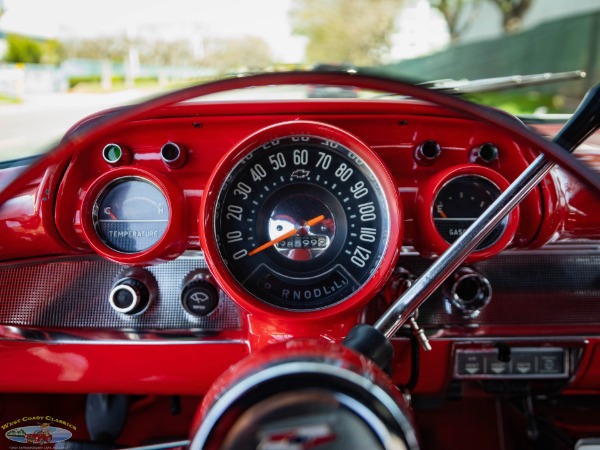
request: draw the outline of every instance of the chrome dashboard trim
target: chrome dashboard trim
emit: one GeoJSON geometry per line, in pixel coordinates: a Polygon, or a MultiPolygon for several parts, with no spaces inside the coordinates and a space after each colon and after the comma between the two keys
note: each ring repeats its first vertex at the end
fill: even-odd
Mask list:
{"type": "MultiPolygon", "coordinates": [[[[538,255],[561,254],[571,254],[575,252],[579,254],[586,254],[584,255],[597,254],[600,258],[600,241],[588,240],[564,240],[549,243],[540,248],[522,249],[509,249],[501,251],[498,256],[523,255],[538,255]]],[[[420,256],[419,252],[412,246],[403,246],[401,250],[401,256],[420,256]]],[[[402,264],[402,259],[397,263],[400,267],[402,264]]]]}
{"type": "MultiPolygon", "coordinates": [[[[557,329],[558,334],[583,334],[600,332],[600,288],[598,284],[598,262],[600,254],[593,243],[561,244],[550,245],[531,251],[504,251],[494,258],[460,267],[469,267],[477,271],[487,278],[493,289],[493,297],[477,317],[464,317],[448,307],[444,299],[443,289],[437,289],[419,309],[419,324],[429,336],[439,330],[449,330],[449,334],[468,336],[478,334],[495,334],[495,330],[507,329],[508,333],[518,335],[527,334],[527,327],[534,324],[544,327],[572,327],[557,329]]],[[[412,254],[402,254],[398,265],[417,276],[425,271],[432,262],[412,254]]],[[[372,322],[383,312],[382,308],[368,312],[372,322]]]]}
{"type": "Polygon", "coordinates": [[[208,317],[191,317],[182,307],[179,299],[182,281],[189,273],[199,269],[207,269],[202,252],[191,252],[171,261],[151,266],[145,269],[153,275],[158,285],[158,294],[146,312],[140,315],[130,316],[118,313],[112,309],[108,301],[111,289],[127,267],[93,255],[48,258],[24,262],[13,262],[0,265],[0,325],[45,330],[59,330],[74,334],[81,330],[95,330],[103,332],[133,331],[139,333],[159,331],[164,334],[173,329],[195,334],[200,330],[204,333],[215,333],[227,330],[241,330],[240,312],[236,304],[222,292],[219,293],[219,304],[215,313],[208,317]]]}
{"type": "MultiPolygon", "coordinates": [[[[496,297],[477,319],[465,320],[447,313],[440,302],[439,293],[434,294],[420,309],[420,324],[432,340],[449,339],[458,342],[500,340],[538,341],[542,339],[549,341],[581,340],[600,335],[589,318],[583,320],[577,309],[593,307],[592,319],[600,316],[600,303],[594,300],[600,293],[590,284],[595,278],[595,259],[600,256],[600,246],[594,241],[580,242],[556,242],[538,249],[504,251],[493,260],[476,263],[475,267],[489,278],[495,290],[496,297]],[[555,288],[553,296],[535,296],[536,288],[525,304],[518,294],[536,281],[521,279],[526,272],[516,268],[521,280],[507,287],[507,278],[498,277],[513,265],[514,260],[523,264],[536,263],[562,270],[560,264],[572,264],[578,276],[562,289],[555,288]],[[587,330],[584,335],[540,336],[518,336],[528,332],[525,328],[513,330],[512,336],[498,335],[497,330],[503,330],[505,326],[522,325],[533,315],[545,314],[547,326],[568,326],[570,334],[576,332],[572,325],[583,324],[587,330]],[[551,309],[554,297],[570,303],[573,308],[553,318],[551,309]],[[516,315],[495,307],[520,304],[516,315]],[[484,335],[470,337],[482,326],[486,326],[484,335]],[[573,297],[575,289],[577,285],[577,295],[573,297]],[[528,283],[519,288],[519,283],[528,283]]],[[[178,323],[166,322],[159,327],[151,326],[140,327],[138,319],[124,318],[119,328],[51,326],[38,323],[40,312],[31,316],[34,320],[29,321],[26,316],[21,315],[22,322],[12,323],[2,319],[3,308],[15,314],[19,311],[26,312],[28,307],[23,304],[25,296],[15,299],[12,305],[6,304],[12,297],[4,296],[0,308],[0,340],[58,343],[139,343],[146,344],[169,343],[243,342],[239,312],[231,299],[225,297],[229,307],[236,311],[236,324],[234,328],[204,327],[205,322],[191,318],[180,306],[179,292],[181,288],[177,280],[170,280],[169,285],[178,294],[173,299],[185,320],[178,323]],[[227,338],[220,338],[220,331],[235,331],[226,334],[227,338]]],[[[108,291],[124,267],[93,256],[83,256],[47,258],[24,262],[13,262],[0,265],[0,280],[5,272],[17,268],[30,270],[40,264],[78,264],[82,261],[93,261],[113,267],[115,278],[108,277],[103,288],[108,291]]],[[[418,256],[414,249],[408,246],[404,248],[398,265],[419,274],[430,262],[418,256]]],[[[148,270],[155,271],[158,266],[171,267],[175,264],[202,266],[204,262],[202,251],[189,251],[176,260],[156,266],[150,266],[148,270]]],[[[62,299],[56,293],[51,297],[41,297],[37,300],[47,313],[62,299]]],[[[80,298],[85,315],[93,314],[93,295],[80,298]]],[[[45,289],[54,292],[47,287],[39,287],[41,279],[36,281],[26,292],[45,289]]],[[[376,306],[368,315],[374,322],[381,312],[376,306]]],[[[100,296],[97,300],[108,306],[111,314],[115,314],[108,305],[107,298],[100,296]]],[[[52,290],[62,284],[52,280],[52,290]]],[[[6,290],[10,289],[10,281],[4,280],[6,290]]],[[[68,321],[74,318],[73,311],[69,311],[68,321]]],[[[69,290],[76,285],[70,283],[69,290]]],[[[89,272],[90,278],[96,273],[89,272]]]]}
{"type": "MultiPolygon", "coordinates": [[[[550,374],[542,373],[520,374],[516,373],[498,374],[461,374],[459,368],[459,355],[462,354],[474,355],[479,354],[489,354],[495,350],[491,348],[481,349],[476,349],[462,348],[456,349],[454,353],[453,374],[453,378],[459,380],[539,380],[564,379],[570,377],[573,369],[570,363],[569,351],[564,348],[556,347],[517,347],[518,350],[528,350],[534,353],[540,354],[559,351],[563,351],[563,371],[550,374]]],[[[512,361],[505,363],[511,365],[512,361]]]]}
{"type": "Polygon", "coordinates": [[[133,330],[125,331],[71,330],[67,331],[59,330],[42,330],[44,329],[0,325],[0,341],[11,341],[52,344],[73,344],[96,345],[118,344],[129,345],[133,344],[148,345],[171,345],[175,344],[196,345],[220,345],[235,344],[246,345],[245,341],[240,338],[220,338],[217,333],[206,333],[201,330],[191,331],[171,330],[153,330],[141,332],[133,330]]]}
{"type": "Polygon", "coordinates": [[[165,442],[165,443],[150,445],[135,447],[129,447],[122,450],[164,450],[173,448],[177,448],[188,447],[192,442],[188,440],[183,440],[181,441],[165,442]]]}
{"type": "MultiPolygon", "coordinates": [[[[475,343],[480,344],[484,343],[495,344],[500,342],[507,343],[546,343],[550,342],[574,345],[574,344],[589,345],[589,338],[600,337],[600,333],[581,336],[549,336],[545,335],[527,336],[511,336],[493,335],[466,337],[441,336],[437,333],[427,337],[433,341],[449,341],[455,343],[475,343]]],[[[404,337],[399,336],[392,338],[395,340],[408,339],[404,337]]]]}

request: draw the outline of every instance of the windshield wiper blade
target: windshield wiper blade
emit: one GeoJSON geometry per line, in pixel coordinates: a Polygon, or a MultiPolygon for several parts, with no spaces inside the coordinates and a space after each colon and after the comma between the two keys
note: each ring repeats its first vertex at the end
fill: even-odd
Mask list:
{"type": "Polygon", "coordinates": [[[475,80],[455,80],[449,79],[429,81],[421,84],[427,88],[457,95],[464,94],[481,93],[515,88],[519,87],[539,85],[555,82],[577,80],[587,77],[584,71],[573,71],[554,73],[547,73],[527,75],[515,75],[511,76],[490,78],[475,80]]]}

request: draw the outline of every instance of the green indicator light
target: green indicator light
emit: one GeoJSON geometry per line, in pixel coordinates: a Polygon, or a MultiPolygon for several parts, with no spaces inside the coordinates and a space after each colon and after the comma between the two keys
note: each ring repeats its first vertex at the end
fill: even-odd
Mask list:
{"type": "Polygon", "coordinates": [[[122,150],[119,145],[115,144],[109,144],[104,147],[103,156],[106,161],[110,163],[115,163],[120,160],[122,154],[122,150]]]}

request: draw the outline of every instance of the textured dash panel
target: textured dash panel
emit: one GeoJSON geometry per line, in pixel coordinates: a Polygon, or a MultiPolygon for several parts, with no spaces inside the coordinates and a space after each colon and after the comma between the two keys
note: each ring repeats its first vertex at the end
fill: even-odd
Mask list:
{"type": "MultiPolygon", "coordinates": [[[[478,263],[473,266],[490,281],[493,291],[491,301],[475,319],[468,319],[449,312],[440,289],[436,292],[421,306],[419,324],[429,328],[468,325],[525,325],[529,324],[548,325],[600,324],[600,253],[570,253],[566,251],[540,251],[531,252],[506,252],[490,260],[478,263]]],[[[416,274],[421,274],[431,262],[415,257],[401,257],[400,264],[416,274]]]]}
{"type": "Polygon", "coordinates": [[[0,271],[0,325],[54,328],[76,328],[116,330],[183,330],[196,329],[214,331],[240,328],[238,309],[233,301],[221,292],[219,306],[209,317],[196,318],[186,314],[180,303],[179,294],[184,277],[193,270],[207,267],[203,257],[182,256],[176,260],[146,268],[156,277],[159,289],[159,297],[144,314],[137,316],[128,316],[115,312],[110,306],[108,300],[113,283],[119,278],[125,267],[97,257],[83,257],[45,261],[23,265],[1,266],[0,271]]]}

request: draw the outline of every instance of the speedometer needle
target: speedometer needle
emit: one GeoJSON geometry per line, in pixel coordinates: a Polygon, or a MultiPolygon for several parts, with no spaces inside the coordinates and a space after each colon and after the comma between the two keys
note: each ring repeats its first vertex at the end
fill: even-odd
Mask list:
{"type": "MultiPolygon", "coordinates": [[[[297,234],[301,228],[297,228],[299,229],[294,229],[256,248],[248,253],[249,256],[252,256],[280,242],[297,234]]],[[[325,219],[325,215],[320,215],[306,222],[304,226],[309,227],[317,224],[325,219]]]]}

